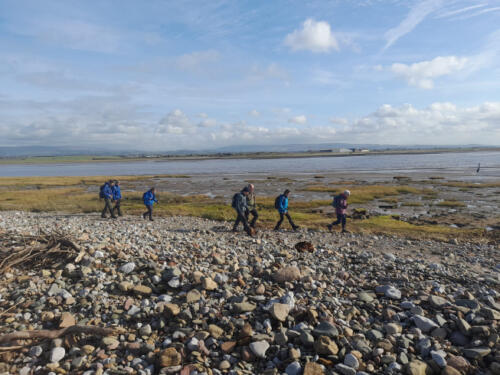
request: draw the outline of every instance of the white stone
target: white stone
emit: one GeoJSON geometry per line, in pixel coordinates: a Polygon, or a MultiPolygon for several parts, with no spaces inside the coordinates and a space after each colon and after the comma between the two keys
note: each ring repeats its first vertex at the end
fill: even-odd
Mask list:
{"type": "Polygon", "coordinates": [[[62,347],[56,347],[54,348],[53,348],[50,354],[50,361],[53,362],[58,362],[64,358],[66,353],[65,354],[65,349],[62,347]]]}

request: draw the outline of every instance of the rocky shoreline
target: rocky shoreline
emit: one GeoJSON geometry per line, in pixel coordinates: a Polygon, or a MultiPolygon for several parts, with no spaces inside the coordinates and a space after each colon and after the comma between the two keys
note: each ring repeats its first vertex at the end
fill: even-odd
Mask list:
{"type": "MultiPolygon", "coordinates": [[[[231,224],[186,217],[157,218],[153,223],[126,216],[117,221],[101,220],[95,215],[56,215],[15,212],[0,212],[0,237],[7,239],[10,234],[35,234],[39,231],[63,233],[74,240],[82,252],[75,259],[44,268],[14,267],[0,275],[0,335],[17,331],[67,328],[75,325],[113,328],[117,334],[99,336],[90,334],[74,335],[51,339],[0,343],[0,374],[286,374],[290,375],[335,374],[500,374],[500,302],[500,262],[498,245],[457,242],[415,241],[397,237],[331,233],[320,231],[279,232],[261,231],[256,238],[230,232],[231,224]],[[311,243],[314,248],[296,246],[299,242],[311,243]]],[[[1,240],[2,252],[14,251],[7,240],[1,240]]]]}

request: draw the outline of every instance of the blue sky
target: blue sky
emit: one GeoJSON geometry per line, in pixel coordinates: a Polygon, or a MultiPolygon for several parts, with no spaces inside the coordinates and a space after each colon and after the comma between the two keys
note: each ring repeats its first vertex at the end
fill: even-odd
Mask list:
{"type": "Polygon", "coordinates": [[[500,144],[500,0],[445,0],[401,1],[396,0],[268,1],[70,1],[46,1],[2,0],[0,8],[0,146],[32,145],[79,146],[148,150],[205,149],[229,145],[343,142],[393,144],[500,144]]]}

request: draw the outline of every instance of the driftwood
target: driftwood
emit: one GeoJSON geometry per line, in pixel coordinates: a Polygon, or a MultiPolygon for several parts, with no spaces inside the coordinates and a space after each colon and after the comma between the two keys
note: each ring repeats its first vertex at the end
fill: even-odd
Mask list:
{"type": "Polygon", "coordinates": [[[14,267],[22,268],[37,269],[44,267],[50,268],[80,258],[81,260],[82,251],[78,245],[70,238],[66,235],[60,232],[46,233],[42,232],[37,235],[25,235],[10,232],[5,234],[0,237],[0,272],[4,272],[14,267]]]}
{"type": "MultiPolygon", "coordinates": [[[[55,330],[40,330],[22,331],[18,331],[0,336],[0,344],[11,342],[17,340],[47,339],[53,339],[68,335],[74,335],[83,334],[99,336],[108,336],[117,333],[118,330],[114,328],[106,328],[95,326],[86,326],[74,325],[66,328],[55,330]]],[[[2,350],[1,346],[0,350],[2,350]]]]}

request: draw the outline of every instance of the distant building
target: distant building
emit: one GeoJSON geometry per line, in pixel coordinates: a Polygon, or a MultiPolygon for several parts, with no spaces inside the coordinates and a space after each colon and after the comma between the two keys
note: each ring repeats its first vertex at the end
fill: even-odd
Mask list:
{"type": "Polygon", "coordinates": [[[345,148],[341,148],[340,150],[339,148],[339,152],[344,153],[348,153],[353,152],[352,149],[345,148]]]}

